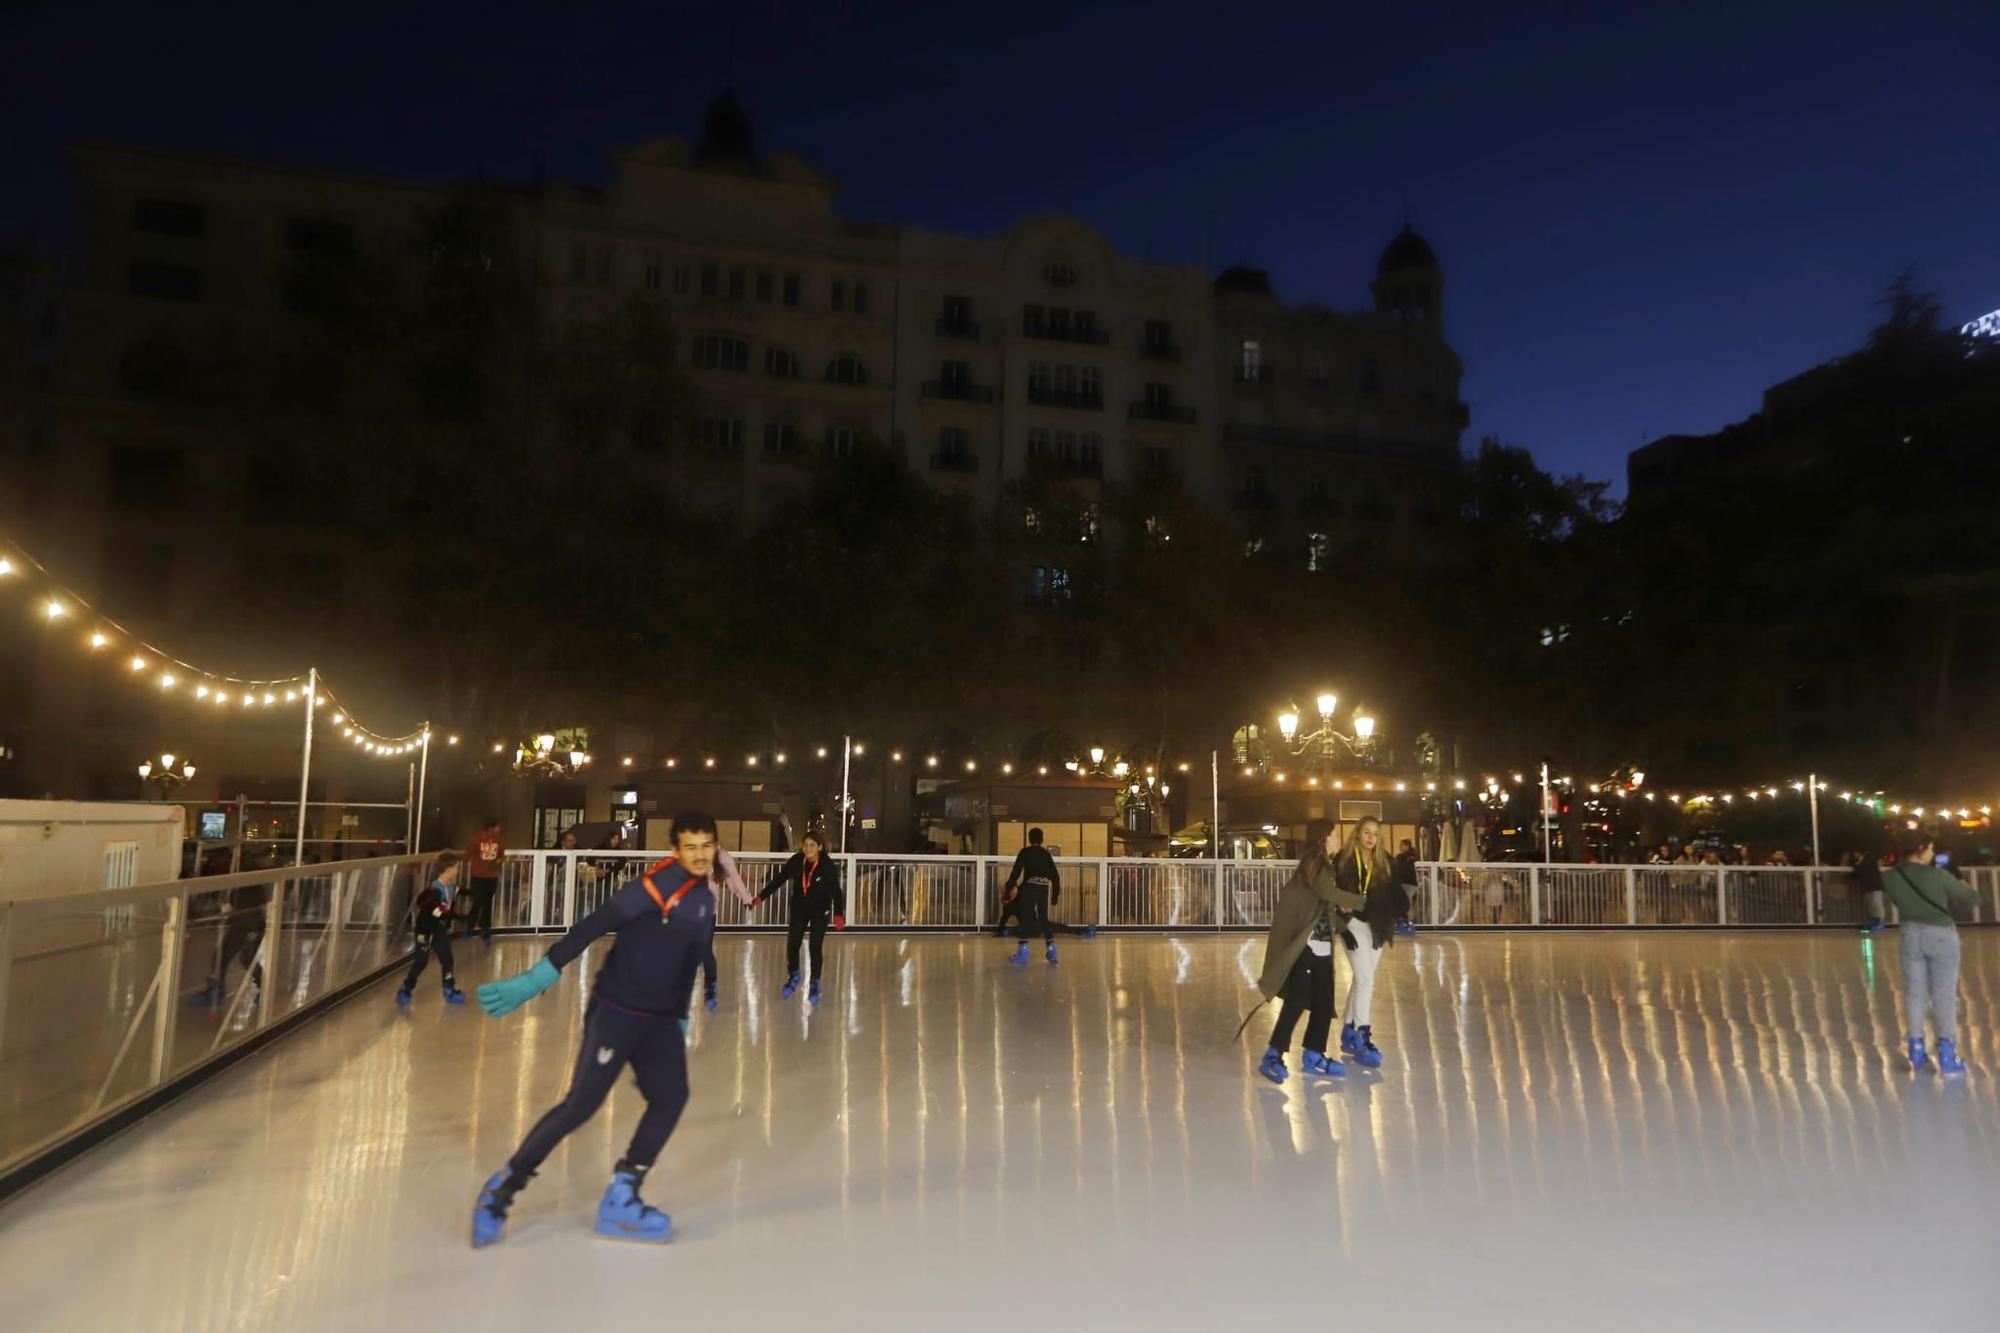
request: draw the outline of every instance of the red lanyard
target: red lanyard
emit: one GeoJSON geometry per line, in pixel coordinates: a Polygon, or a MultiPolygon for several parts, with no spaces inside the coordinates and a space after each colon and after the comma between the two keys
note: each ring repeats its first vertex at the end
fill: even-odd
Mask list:
{"type": "Polygon", "coordinates": [[[651,868],[642,876],[641,883],[660,909],[663,923],[669,918],[672,909],[691,888],[696,881],[691,875],[671,896],[663,898],[653,881],[652,876],[661,870],[677,863],[677,858],[669,857],[651,868]]]}
{"type": "Polygon", "coordinates": [[[800,882],[800,890],[803,895],[809,895],[813,878],[817,870],[817,864],[813,862],[802,862],[802,870],[800,882]]]}

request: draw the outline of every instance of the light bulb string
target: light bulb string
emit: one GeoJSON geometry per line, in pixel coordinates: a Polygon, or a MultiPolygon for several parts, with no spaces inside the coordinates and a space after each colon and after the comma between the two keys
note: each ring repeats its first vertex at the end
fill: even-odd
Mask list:
{"type": "MultiPolygon", "coordinates": [[[[6,541],[0,548],[7,553],[8,563],[35,572],[48,587],[49,604],[60,608],[60,616],[74,615],[102,628],[94,630],[92,647],[108,647],[110,634],[116,634],[124,647],[149,660],[143,665],[177,669],[188,674],[193,697],[227,707],[227,691],[216,687],[230,687],[238,691],[246,704],[262,693],[265,709],[280,701],[275,691],[287,690],[284,702],[294,702],[308,694],[309,672],[281,678],[248,678],[199,666],[163,649],[104,612],[52,573],[44,563],[16,542],[6,541]],[[106,643],[98,644],[94,636],[105,636],[106,643]]],[[[342,718],[342,725],[361,747],[373,746],[372,754],[402,753],[421,744],[429,729],[428,723],[402,735],[390,735],[362,726],[342,704],[321,676],[318,696],[342,718]]],[[[320,707],[318,699],[306,698],[309,707],[320,707]]],[[[171,674],[159,678],[169,684],[171,674]]]]}

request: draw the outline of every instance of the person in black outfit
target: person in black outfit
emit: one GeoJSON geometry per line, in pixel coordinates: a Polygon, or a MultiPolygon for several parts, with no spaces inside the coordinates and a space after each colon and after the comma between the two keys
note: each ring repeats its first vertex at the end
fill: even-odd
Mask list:
{"type": "Polygon", "coordinates": [[[845,928],[845,897],[837,864],[825,852],[824,836],[816,831],[807,833],[801,843],[801,851],[792,855],[779,872],[750,903],[753,908],[791,884],[796,890],[787,896],[788,918],[787,958],[788,978],[782,992],[785,999],[795,995],[800,979],[801,943],[810,929],[812,973],[808,1001],[815,1005],[821,1001],[824,972],[824,939],[829,919],[837,931],[845,928]]]}
{"type": "MultiPolygon", "coordinates": [[[[1413,900],[1419,882],[1417,868],[1418,857],[1412,840],[1405,839],[1401,842],[1398,853],[1393,859],[1394,882],[1403,888],[1408,899],[1413,900]]],[[[1405,909],[1405,913],[1396,920],[1394,928],[1396,933],[1414,937],[1416,930],[1405,909]]]]}
{"type": "Polygon", "coordinates": [[[580,1046],[566,1097],[535,1124],[505,1166],[485,1181],[472,1214],[472,1243],[476,1249],[500,1240],[512,1201],[560,1141],[595,1116],[628,1063],[647,1105],[599,1206],[596,1231],[611,1238],[658,1243],[669,1239],[671,1218],[639,1198],[639,1188],[680,1119],[688,1100],[686,1037],[693,982],[712,944],[718,902],[711,878],[718,843],[715,822],[704,814],[688,812],[674,820],[675,854],[619,888],[550,948],[546,957],[529,971],[478,987],[479,1003],[490,1016],[504,1015],[557,983],[561,969],[581,956],[595,939],[615,933],[615,942],[593,982],[580,1046]]]}
{"type": "Polygon", "coordinates": [[[1045,955],[1049,963],[1058,962],[1049,908],[1060,901],[1060,876],[1054,859],[1044,846],[1044,830],[1034,827],[1028,833],[1028,844],[1020,850],[1003,890],[1004,895],[1013,895],[1019,885],[1014,907],[1020,918],[1021,942],[1009,961],[1025,964],[1028,959],[1029,937],[1038,932],[1045,938],[1045,955]]]}
{"type": "Polygon", "coordinates": [[[414,949],[410,968],[396,997],[399,1007],[411,1004],[415,986],[434,952],[442,971],[443,996],[448,1004],[463,1004],[466,996],[457,988],[450,929],[453,918],[453,900],[462,865],[457,854],[448,852],[440,857],[437,871],[414,903],[414,949]]]}
{"type": "Polygon", "coordinates": [[[270,891],[268,887],[251,886],[234,890],[228,894],[227,921],[212,973],[207,986],[198,998],[212,1007],[219,1005],[226,999],[225,983],[231,960],[251,971],[253,984],[261,988],[263,980],[262,966],[255,961],[265,934],[270,891]]]}

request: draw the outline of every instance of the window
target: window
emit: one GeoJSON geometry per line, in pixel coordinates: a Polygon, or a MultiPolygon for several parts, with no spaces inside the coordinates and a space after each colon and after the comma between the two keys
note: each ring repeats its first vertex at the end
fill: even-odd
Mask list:
{"type": "Polygon", "coordinates": [[[746,288],[746,270],[740,266],[733,266],[729,271],[729,297],[733,300],[740,301],[744,299],[746,288]]]}
{"type": "Polygon", "coordinates": [[[678,295],[686,295],[691,289],[691,266],[686,262],[676,262],[673,268],[673,276],[672,291],[678,295]]]}
{"type": "Polygon", "coordinates": [[[1325,572],[1329,567],[1330,540],[1327,534],[1320,531],[1308,534],[1307,545],[1307,572],[1312,573],[1325,572]]]}
{"type": "Polygon", "coordinates": [[[1038,338],[1044,335],[1047,325],[1046,312],[1043,306],[1036,304],[1023,305],[1022,320],[1022,331],[1025,336],[1038,338]]]}
{"type": "Polygon", "coordinates": [[[1142,346],[1145,351],[1156,354],[1172,350],[1173,346],[1172,324],[1164,320],[1146,320],[1144,328],[1144,336],[1142,346]]]}
{"type": "Polygon", "coordinates": [[[789,272],[784,275],[782,293],[782,304],[788,307],[798,307],[801,302],[802,277],[798,272],[789,272]]]}
{"type": "Polygon", "coordinates": [[[205,232],[205,205],[189,201],[154,197],[136,199],[132,213],[132,225],[135,230],[161,235],[181,237],[201,237],[205,232]]]}
{"type": "Polygon", "coordinates": [[[842,354],[834,359],[829,365],[826,377],[830,382],[853,385],[863,385],[867,383],[867,376],[864,364],[856,357],[850,354],[842,354]]]}
{"type": "Polygon", "coordinates": [[[948,295],[943,298],[943,307],[940,321],[946,328],[959,329],[966,328],[971,322],[971,302],[966,296],[948,295]]]}
{"type": "Polygon", "coordinates": [[[1095,319],[1093,311],[1079,310],[1074,313],[1073,340],[1080,342],[1092,342],[1096,340],[1095,319]]]}
{"type": "Polygon", "coordinates": [[[1312,505],[1324,505],[1329,498],[1326,480],[1323,474],[1313,473],[1307,478],[1306,489],[1306,501],[1312,505]]]}
{"type": "Polygon", "coordinates": [[[188,265],[146,261],[133,261],[128,268],[128,291],[133,295],[165,300],[196,301],[200,299],[201,273],[198,268],[188,265]]]}
{"type": "Polygon", "coordinates": [[[797,358],[788,350],[774,346],[766,348],[765,365],[766,375],[782,378],[797,378],[800,372],[797,358]]]}
{"type": "Polygon", "coordinates": [[[588,258],[586,245],[579,240],[570,242],[569,257],[569,276],[571,281],[579,283],[586,279],[588,258]]]}
{"type": "Polygon", "coordinates": [[[755,283],[755,298],[758,302],[767,304],[773,302],[775,289],[775,275],[769,271],[759,271],[756,276],[755,283]]]}
{"type": "Polygon", "coordinates": [[[285,247],[295,255],[338,261],[351,260],[355,251],[355,232],[350,224],[327,219],[303,217],[288,218],[285,229],[285,247]]]}
{"type": "Polygon", "coordinates": [[[1171,475],[1173,468],[1171,450],[1162,446],[1146,446],[1142,453],[1142,462],[1146,475],[1154,477],[1163,477],[1171,475]]]}
{"type": "Polygon", "coordinates": [[[706,262],[701,265],[701,281],[700,294],[704,297],[716,297],[719,293],[719,273],[718,266],[711,262],[706,262]]]}
{"type": "Polygon", "coordinates": [[[1156,515],[1147,517],[1144,521],[1144,530],[1148,543],[1154,545],[1163,545],[1171,541],[1171,534],[1167,521],[1161,516],[1156,515]]]}
{"type": "Polygon", "coordinates": [[[1092,432],[1085,432],[1080,435],[1078,443],[1078,462],[1084,470],[1094,474],[1102,471],[1102,435],[1092,432]]]}
{"type": "Polygon", "coordinates": [[[860,432],[854,428],[845,426],[832,426],[825,430],[825,447],[828,454],[835,458],[844,460],[853,457],[858,444],[860,432]]]}
{"type": "Polygon", "coordinates": [[[1163,383],[1149,383],[1145,385],[1144,398],[1145,405],[1148,411],[1157,413],[1171,408],[1173,404],[1172,390],[1170,385],[1163,383]]]}
{"type": "Polygon", "coordinates": [[[731,453],[740,451],[743,442],[744,424],[741,419],[724,417],[702,417],[699,422],[699,441],[704,448],[714,453],[731,453]]]}
{"type": "Polygon", "coordinates": [[[181,450],[122,444],[113,448],[110,454],[110,493],[114,504],[132,507],[167,507],[180,502],[184,469],[184,458],[181,450]]]}
{"type": "Polygon", "coordinates": [[[692,364],[694,368],[738,372],[747,371],[747,341],[713,334],[699,335],[692,339],[692,364]]]}
{"type": "Polygon", "coordinates": [[[962,388],[969,383],[969,363],[961,360],[946,360],[940,364],[940,381],[948,388],[962,388]]]}
{"type": "Polygon", "coordinates": [[[1081,367],[1077,373],[1078,391],[1084,398],[1093,400],[1102,399],[1102,380],[1101,371],[1094,367],[1081,367]]]}
{"type": "Polygon", "coordinates": [[[969,430],[961,427],[942,427],[939,433],[938,450],[941,461],[960,463],[969,461],[971,454],[969,430]]]}
{"type": "Polygon", "coordinates": [[[1378,395],[1384,391],[1380,371],[1379,359],[1371,355],[1364,358],[1361,369],[1360,382],[1360,390],[1363,394],[1378,395]]]}
{"type": "Polygon", "coordinates": [[[767,422],[764,427],[763,451],[768,456],[791,456],[797,453],[797,429],[794,424],[782,422],[767,422]]]}
{"type": "Polygon", "coordinates": [[[846,285],[843,279],[835,279],[831,281],[830,296],[830,303],[832,310],[841,311],[846,308],[846,285]]]}
{"type": "Polygon", "coordinates": [[[1245,339],[1241,345],[1240,378],[1246,381],[1255,381],[1263,378],[1264,366],[1262,347],[1259,341],[1245,339]]]}
{"type": "Polygon", "coordinates": [[[1243,475],[1243,490],[1245,495],[1253,499],[1263,499],[1268,493],[1266,475],[1262,465],[1252,464],[1245,467],[1243,475]]]}
{"type": "Polygon", "coordinates": [[[1101,532],[1101,520],[1099,507],[1094,501],[1084,505],[1078,516],[1078,537],[1081,544],[1095,544],[1101,532]]]}
{"type": "Polygon", "coordinates": [[[1031,576],[1031,601],[1039,607],[1056,607],[1071,601],[1072,585],[1070,574],[1065,565],[1034,566],[1031,576]]]}
{"type": "Polygon", "coordinates": [[[643,409],[633,414],[630,423],[630,445],[634,450],[657,453],[666,450],[666,420],[663,413],[650,409],[643,409]]]}
{"type": "Polygon", "coordinates": [[[867,288],[865,282],[856,279],[853,286],[853,312],[857,314],[865,314],[867,307],[867,288]]]}
{"type": "Polygon", "coordinates": [[[1075,268],[1066,262],[1051,262],[1044,265],[1042,272],[1043,279],[1049,286],[1063,288],[1075,286],[1078,280],[1078,274],[1075,268]]]}
{"type": "Polygon", "coordinates": [[[643,281],[646,290],[656,292],[661,289],[663,281],[663,266],[660,257],[655,254],[648,254],[644,261],[643,281]]]}
{"type": "Polygon", "coordinates": [[[1023,521],[1025,529],[1030,532],[1039,532],[1041,527],[1041,520],[1039,512],[1034,506],[1030,505],[1023,508],[1023,521]]]}

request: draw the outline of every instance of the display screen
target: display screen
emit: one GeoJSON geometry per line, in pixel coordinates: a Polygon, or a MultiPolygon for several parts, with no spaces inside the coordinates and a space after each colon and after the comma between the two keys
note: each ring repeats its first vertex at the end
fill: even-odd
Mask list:
{"type": "Polygon", "coordinates": [[[198,837],[204,841],[224,841],[228,836],[227,829],[228,815],[226,811],[205,811],[200,813],[198,837]]]}

